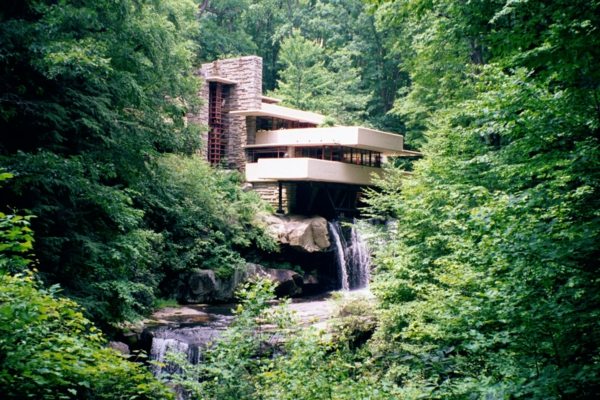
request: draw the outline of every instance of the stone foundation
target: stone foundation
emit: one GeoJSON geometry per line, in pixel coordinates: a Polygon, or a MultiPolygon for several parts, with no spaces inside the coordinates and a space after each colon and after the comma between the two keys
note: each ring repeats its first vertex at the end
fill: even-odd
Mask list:
{"type": "MultiPolygon", "coordinates": [[[[259,194],[261,198],[273,206],[276,211],[278,207],[278,182],[254,182],[252,185],[252,189],[259,194]]],[[[295,205],[295,198],[296,188],[294,184],[290,183],[284,183],[282,186],[282,207],[285,213],[291,213],[295,205]]]]}

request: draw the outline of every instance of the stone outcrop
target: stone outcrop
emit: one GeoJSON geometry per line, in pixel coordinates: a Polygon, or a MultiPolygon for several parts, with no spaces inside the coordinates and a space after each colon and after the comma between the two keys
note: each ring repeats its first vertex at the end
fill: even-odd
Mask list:
{"type": "Polygon", "coordinates": [[[285,269],[280,269],[262,268],[258,272],[258,274],[262,275],[277,283],[275,290],[275,294],[280,297],[287,296],[294,296],[302,293],[303,279],[297,272],[285,269]]]}
{"type": "Polygon", "coordinates": [[[266,268],[256,264],[249,263],[243,270],[237,270],[231,277],[224,279],[217,277],[212,270],[205,270],[199,269],[193,270],[180,287],[178,298],[181,302],[191,303],[229,302],[233,300],[235,296],[235,290],[239,284],[254,276],[264,276],[276,282],[275,293],[278,297],[289,296],[295,296],[302,293],[303,281],[303,277],[295,271],[284,269],[278,269],[266,268]]]}
{"type": "Polygon", "coordinates": [[[324,251],[330,247],[330,242],[326,219],[321,217],[307,217],[291,215],[280,216],[278,215],[268,215],[261,217],[267,226],[267,232],[280,243],[289,245],[295,249],[310,253],[315,252],[324,251]]]}
{"type": "Polygon", "coordinates": [[[130,354],[130,350],[129,346],[125,343],[118,341],[111,341],[108,343],[108,347],[113,349],[119,352],[124,355],[128,355],[130,354]]]}
{"type": "Polygon", "coordinates": [[[189,291],[189,298],[208,298],[214,295],[217,290],[218,284],[214,271],[210,270],[203,270],[197,269],[192,272],[188,280],[187,284],[189,291]]]}

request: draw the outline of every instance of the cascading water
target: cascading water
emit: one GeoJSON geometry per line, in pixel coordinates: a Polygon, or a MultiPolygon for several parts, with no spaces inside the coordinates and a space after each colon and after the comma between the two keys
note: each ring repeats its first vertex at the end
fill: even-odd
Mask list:
{"type": "Polygon", "coordinates": [[[370,275],[370,256],[364,241],[355,226],[352,226],[350,230],[349,241],[345,238],[343,230],[339,222],[335,221],[328,223],[337,263],[341,289],[346,290],[362,289],[368,286],[370,275]]]}
{"type": "Polygon", "coordinates": [[[345,255],[345,251],[346,247],[342,241],[343,239],[345,243],[345,240],[341,228],[340,224],[337,222],[328,222],[329,229],[331,236],[333,240],[334,251],[336,258],[338,269],[338,273],[340,280],[341,290],[350,290],[347,267],[347,263],[345,255]]]}
{"type": "Polygon", "coordinates": [[[356,227],[352,225],[350,236],[351,236],[350,245],[347,250],[348,256],[348,262],[351,267],[349,268],[352,272],[350,286],[356,289],[365,288],[369,285],[371,261],[369,252],[364,241],[356,227]]]}
{"type": "Polygon", "coordinates": [[[163,338],[155,337],[152,341],[152,345],[150,355],[151,360],[159,362],[161,364],[154,364],[152,368],[155,375],[158,375],[164,372],[172,373],[177,372],[177,367],[165,362],[165,357],[168,351],[169,352],[185,353],[189,361],[193,362],[195,360],[192,360],[194,352],[190,352],[190,344],[171,338],[163,338]]]}
{"type": "MultiPolygon", "coordinates": [[[[166,354],[172,352],[183,353],[189,362],[195,364],[199,362],[202,350],[219,338],[232,321],[234,316],[230,315],[230,306],[220,307],[214,306],[203,308],[202,316],[193,322],[187,322],[185,315],[174,314],[172,318],[182,318],[171,325],[163,325],[149,328],[146,332],[151,337],[150,360],[158,362],[152,366],[153,373],[158,376],[162,373],[178,373],[178,367],[166,361],[166,354]]],[[[191,315],[198,317],[198,313],[191,315]]]]}

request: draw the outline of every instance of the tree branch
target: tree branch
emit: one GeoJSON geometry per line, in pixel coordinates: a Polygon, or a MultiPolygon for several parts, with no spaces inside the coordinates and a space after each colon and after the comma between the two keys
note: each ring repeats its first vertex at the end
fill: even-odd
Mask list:
{"type": "Polygon", "coordinates": [[[209,0],[203,0],[202,4],[199,7],[199,15],[202,15],[206,10],[209,4],[209,0]]]}

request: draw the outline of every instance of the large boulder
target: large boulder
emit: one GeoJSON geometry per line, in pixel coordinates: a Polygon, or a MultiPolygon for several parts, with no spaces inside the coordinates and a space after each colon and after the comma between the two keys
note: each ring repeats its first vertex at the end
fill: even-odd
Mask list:
{"type": "Polygon", "coordinates": [[[111,341],[108,343],[108,347],[113,349],[119,352],[124,355],[128,355],[130,354],[130,350],[129,346],[125,343],[118,341],[111,341]]]}
{"type": "Polygon", "coordinates": [[[294,296],[302,293],[303,277],[296,272],[291,270],[266,268],[256,264],[247,263],[244,269],[235,271],[229,278],[223,279],[215,276],[214,271],[208,270],[195,269],[190,273],[182,284],[179,292],[178,299],[185,303],[198,303],[227,302],[233,300],[235,296],[235,290],[239,284],[256,275],[267,277],[276,283],[275,294],[280,297],[285,296],[294,296]]]}
{"type": "Polygon", "coordinates": [[[246,278],[244,271],[236,271],[231,277],[224,279],[217,277],[213,270],[198,269],[194,269],[184,277],[179,289],[178,300],[187,303],[198,303],[225,302],[231,300],[234,296],[235,287],[246,278]]]}
{"type": "Polygon", "coordinates": [[[248,268],[248,265],[255,265],[253,264],[247,264],[244,269],[236,269],[230,277],[225,279],[217,278],[217,286],[214,293],[213,300],[219,302],[226,302],[232,300],[235,296],[235,291],[239,284],[247,280],[251,276],[255,274],[253,267],[248,268]]]}
{"type": "Polygon", "coordinates": [[[190,297],[201,299],[210,299],[215,291],[217,290],[218,284],[213,270],[208,270],[194,269],[190,275],[187,284],[190,297]]]}
{"type": "Polygon", "coordinates": [[[258,265],[255,274],[264,276],[276,283],[275,294],[279,297],[289,296],[290,297],[298,295],[302,293],[303,281],[303,277],[294,271],[286,269],[279,269],[265,268],[258,265]]]}
{"type": "Polygon", "coordinates": [[[295,249],[311,253],[313,252],[324,251],[330,247],[330,243],[327,222],[325,218],[321,217],[308,217],[293,215],[266,215],[261,218],[267,226],[267,232],[280,243],[289,245],[295,249]]]}

